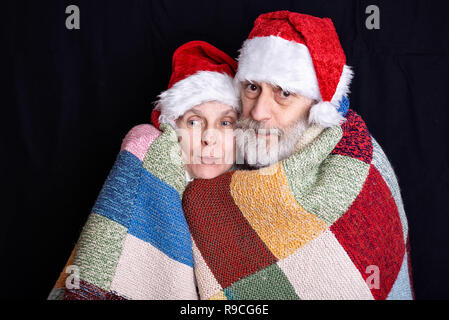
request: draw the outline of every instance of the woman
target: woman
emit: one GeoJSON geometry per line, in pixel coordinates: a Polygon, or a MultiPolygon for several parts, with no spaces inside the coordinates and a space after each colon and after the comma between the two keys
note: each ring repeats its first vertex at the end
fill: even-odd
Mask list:
{"type": "Polygon", "coordinates": [[[145,124],[133,128],[124,139],[121,151],[104,185],[68,262],[48,299],[197,299],[198,295],[194,278],[191,237],[182,210],[181,199],[187,183],[194,178],[211,179],[227,171],[232,167],[234,156],[234,138],[232,132],[239,105],[232,81],[236,68],[236,61],[206,42],[194,41],[185,44],[176,50],[173,57],[172,76],[167,90],[160,95],[152,119],[155,126],[145,124]]]}
{"type": "Polygon", "coordinates": [[[231,168],[235,158],[233,131],[233,127],[236,120],[239,103],[238,97],[232,83],[238,63],[224,53],[206,42],[198,41],[193,41],[182,45],[173,55],[173,70],[168,90],[162,93],[152,116],[153,122],[158,128],[161,123],[166,123],[176,128],[183,152],[183,158],[188,175],[193,178],[211,179],[225,172],[231,168]]]}

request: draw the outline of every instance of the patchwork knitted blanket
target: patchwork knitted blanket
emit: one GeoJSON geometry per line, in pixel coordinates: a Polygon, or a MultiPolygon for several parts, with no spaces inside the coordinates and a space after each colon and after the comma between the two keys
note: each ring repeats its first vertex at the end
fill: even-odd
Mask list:
{"type": "Polygon", "coordinates": [[[91,212],[68,261],[48,298],[49,300],[70,299],[84,300],[101,299],[146,299],[150,300],[167,299],[198,299],[194,277],[191,238],[182,209],[181,199],[186,185],[186,177],[176,133],[170,126],[161,125],[162,132],[147,124],[134,127],[124,139],[120,152],[91,212]]]}
{"type": "Polygon", "coordinates": [[[183,208],[192,237],[195,273],[201,299],[413,299],[413,294],[410,275],[407,222],[397,181],[392,168],[380,146],[370,134],[362,118],[349,108],[346,114],[346,123],[325,130],[312,126],[303,136],[294,155],[272,167],[251,171],[232,171],[212,180],[195,180],[186,188],[183,199],[183,208]]]}
{"type": "Polygon", "coordinates": [[[410,275],[407,222],[397,181],[391,165],[381,148],[370,134],[360,116],[351,110],[346,113],[347,122],[339,126],[323,130],[312,126],[303,136],[294,155],[271,167],[254,171],[234,170],[212,180],[195,180],[186,188],[185,173],[176,134],[170,126],[161,126],[162,132],[149,125],[141,125],[130,131],[123,141],[122,148],[91,212],[70,257],[48,299],[334,299],[413,299],[413,292],[410,275]]]}

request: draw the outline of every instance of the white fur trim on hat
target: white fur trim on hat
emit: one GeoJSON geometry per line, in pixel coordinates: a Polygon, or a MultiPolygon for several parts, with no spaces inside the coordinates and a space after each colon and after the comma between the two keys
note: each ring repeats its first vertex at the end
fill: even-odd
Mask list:
{"type": "Polygon", "coordinates": [[[331,127],[342,124],[345,120],[344,116],[338,112],[340,102],[344,96],[348,96],[350,92],[349,88],[353,77],[353,73],[352,69],[348,65],[344,65],[342,73],[335,93],[332,98],[331,102],[323,101],[319,102],[311,107],[309,115],[309,123],[315,123],[320,125],[325,128],[331,127]]]}
{"type": "Polygon", "coordinates": [[[240,51],[238,71],[235,77],[236,81],[249,81],[266,82],[280,87],[285,90],[305,96],[319,101],[322,100],[316,75],[311,56],[308,49],[305,45],[274,36],[268,36],[266,37],[257,37],[245,41],[240,51]]]}
{"type": "Polygon", "coordinates": [[[232,77],[224,73],[208,71],[200,71],[176,83],[169,89],[161,93],[158,98],[156,109],[162,111],[158,122],[173,124],[174,121],[192,108],[206,102],[216,101],[230,106],[239,111],[239,100],[234,86],[232,77]]]}
{"type": "Polygon", "coordinates": [[[327,128],[342,124],[345,120],[342,114],[338,112],[337,106],[327,101],[321,101],[311,107],[309,115],[309,124],[314,124],[312,123],[318,124],[324,128],[327,128]]]}
{"type": "Polygon", "coordinates": [[[257,37],[245,41],[240,51],[238,71],[234,79],[234,85],[240,89],[240,82],[247,81],[266,82],[280,87],[285,90],[305,96],[319,102],[310,109],[309,122],[318,124],[326,128],[343,123],[345,119],[338,111],[339,107],[339,103],[344,96],[348,96],[353,74],[351,67],[344,65],[340,79],[331,101],[323,101],[310,52],[305,45],[274,36],[268,36],[266,37],[257,37]]]}

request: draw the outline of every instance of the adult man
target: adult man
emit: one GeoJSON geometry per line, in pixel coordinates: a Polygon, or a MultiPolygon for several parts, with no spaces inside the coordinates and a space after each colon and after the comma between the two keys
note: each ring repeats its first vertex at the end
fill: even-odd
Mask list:
{"type": "MultiPolygon", "coordinates": [[[[270,129],[270,133],[280,134],[279,149],[279,161],[291,155],[299,138],[308,126],[314,123],[326,128],[341,124],[345,119],[339,111],[339,102],[348,95],[353,72],[345,63],[345,56],[341,48],[338,37],[330,20],[307,18],[306,16],[283,11],[260,16],[248,38],[243,45],[239,59],[239,66],[235,81],[241,93],[242,107],[242,118],[237,127],[244,129],[270,129]]],[[[258,166],[276,163],[274,157],[268,164],[266,159],[257,159],[254,165],[258,166]]],[[[264,144],[267,135],[259,135],[257,142],[264,144]]],[[[249,155],[246,148],[245,159],[249,155]]],[[[241,139],[240,144],[245,142],[241,139]]]]}
{"type": "Polygon", "coordinates": [[[260,15],[241,51],[235,82],[241,94],[242,114],[238,126],[237,144],[248,165],[261,169],[249,171],[241,170],[225,174],[213,180],[196,180],[188,187],[183,197],[183,206],[193,241],[193,253],[200,297],[208,299],[412,299],[412,291],[407,248],[408,240],[407,222],[395,175],[383,151],[369,133],[363,120],[349,108],[347,96],[352,75],[331,20],[284,11],[260,15]],[[247,129],[253,129],[255,136],[247,138],[247,129]]]}

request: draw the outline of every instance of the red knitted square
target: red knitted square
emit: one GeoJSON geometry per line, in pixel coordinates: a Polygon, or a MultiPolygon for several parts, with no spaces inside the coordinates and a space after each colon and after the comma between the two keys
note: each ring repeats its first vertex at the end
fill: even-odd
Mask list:
{"type": "Polygon", "coordinates": [[[391,192],[377,169],[371,164],[369,174],[362,190],[359,195],[345,214],[331,226],[331,230],[348,254],[365,280],[369,277],[367,283],[373,285],[373,269],[366,269],[370,266],[378,267],[379,274],[379,288],[370,288],[374,298],[378,300],[386,299],[396,279],[401,267],[405,252],[405,246],[402,227],[397,207],[391,192]]]}
{"type": "Polygon", "coordinates": [[[62,300],[125,300],[124,298],[110,292],[106,292],[106,291],[84,280],[80,280],[79,287],[78,289],[65,289],[64,296],[63,294],[62,300]]]}
{"type": "Polygon", "coordinates": [[[331,154],[343,155],[360,160],[368,164],[371,164],[373,153],[373,148],[369,131],[363,119],[356,113],[350,109],[346,115],[347,120],[341,126],[343,130],[343,137],[333,150],[331,154]]]}
{"type": "Polygon", "coordinates": [[[195,180],[189,185],[184,194],[183,201],[183,209],[193,238],[206,263],[222,288],[226,288],[238,280],[256,272],[278,261],[253,229],[237,207],[230,193],[230,186],[232,171],[211,180],[195,180]]]}

